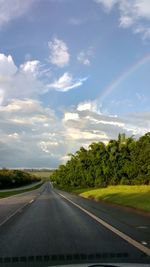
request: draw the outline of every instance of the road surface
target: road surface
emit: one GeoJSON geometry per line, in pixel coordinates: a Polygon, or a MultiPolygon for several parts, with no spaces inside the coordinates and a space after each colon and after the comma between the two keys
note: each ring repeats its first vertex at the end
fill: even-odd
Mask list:
{"type": "Polygon", "coordinates": [[[0,200],[0,262],[5,261],[32,260],[36,259],[40,261],[48,259],[58,259],[62,260],[67,258],[69,260],[89,257],[90,261],[96,258],[96,262],[143,262],[148,263],[150,260],[147,255],[150,250],[148,249],[150,245],[150,221],[148,217],[132,213],[128,211],[124,211],[120,208],[98,203],[91,200],[84,199],[75,195],[53,189],[50,183],[45,183],[39,189],[0,200]],[[129,238],[129,241],[122,237],[117,233],[113,231],[115,229],[129,238]],[[101,222],[97,222],[97,218],[100,218],[101,222]],[[146,253],[141,250],[146,248],[146,253]],[[103,226],[103,222],[108,224],[103,226]],[[114,229],[109,229],[110,225],[114,229]],[[136,247],[138,242],[139,248],[136,247]]]}
{"type": "Polygon", "coordinates": [[[34,182],[30,184],[25,186],[21,186],[16,188],[8,189],[4,189],[0,190],[0,192],[6,192],[17,191],[31,188],[35,186],[40,184],[41,183],[43,182],[41,181],[37,181],[39,182],[34,182]]]}

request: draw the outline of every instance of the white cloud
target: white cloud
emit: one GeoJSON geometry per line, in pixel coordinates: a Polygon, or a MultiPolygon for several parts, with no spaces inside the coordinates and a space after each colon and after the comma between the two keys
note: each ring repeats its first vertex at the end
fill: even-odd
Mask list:
{"type": "Polygon", "coordinates": [[[30,99],[22,100],[14,99],[9,102],[9,104],[0,107],[0,151],[1,149],[0,158],[0,166],[13,167],[45,167],[55,167],[59,163],[60,163],[59,159],[65,153],[60,135],[62,128],[53,110],[43,107],[39,101],[30,99]],[[47,127],[43,127],[46,122],[47,127]]]}
{"type": "Polygon", "coordinates": [[[144,39],[149,38],[150,36],[150,1],[148,0],[132,0],[134,1],[128,0],[95,0],[96,3],[101,4],[106,8],[106,10],[110,12],[111,10],[114,6],[118,7],[119,12],[120,14],[119,23],[120,27],[127,28],[131,27],[134,34],[135,33],[140,33],[144,39]]]}
{"type": "Polygon", "coordinates": [[[27,12],[34,2],[36,0],[28,0],[24,1],[16,0],[0,0],[0,28],[1,28],[6,24],[12,20],[19,17],[23,15],[27,12]]]}
{"type": "Polygon", "coordinates": [[[86,102],[82,102],[78,104],[77,109],[79,111],[83,111],[87,110],[95,112],[100,113],[100,111],[96,102],[97,101],[84,101],[86,102]]]}
{"type": "Polygon", "coordinates": [[[48,87],[48,88],[52,88],[58,91],[65,92],[70,90],[74,88],[82,86],[83,82],[87,80],[87,78],[73,79],[72,75],[71,75],[67,72],[65,72],[59,79],[54,81],[54,82],[49,84],[48,87]]]}
{"type": "Polygon", "coordinates": [[[137,137],[144,134],[150,130],[150,113],[136,114],[131,114],[128,116],[121,117],[114,115],[107,115],[99,112],[96,105],[93,107],[93,102],[88,101],[84,103],[79,103],[77,107],[70,112],[66,111],[64,115],[63,124],[65,128],[65,138],[68,148],[68,152],[75,152],[78,148],[84,144],[86,144],[86,148],[92,142],[96,142],[101,141],[107,143],[111,139],[116,139],[119,133],[124,133],[128,136],[134,135],[137,137]]]}
{"type": "Polygon", "coordinates": [[[120,26],[124,28],[127,28],[132,26],[134,22],[132,18],[127,16],[123,16],[121,17],[120,18],[120,26]]]}
{"type": "Polygon", "coordinates": [[[74,141],[79,141],[80,143],[80,147],[82,144],[83,140],[87,142],[88,142],[89,146],[91,142],[96,140],[97,141],[103,140],[106,139],[107,141],[108,137],[105,133],[100,132],[102,133],[96,133],[88,131],[82,131],[81,129],[71,128],[67,128],[66,131],[66,139],[71,141],[73,140],[74,141]]]}
{"type": "Polygon", "coordinates": [[[11,55],[5,56],[4,54],[0,54],[0,77],[2,80],[3,76],[7,76],[5,77],[15,74],[17,71],[17,67],[16,67],[12,58],[11,55]]]}
{"type": "Polygon", "coordinates": [[[107,11],[110,11],[111,9],[114,5],[114,4],[118,2],[120,0],[94,0],[95,2],[99,4],[99,3],[102,4],[103,4],[107,11]]]}
{"type": "Polygon", "coordinates": [[[49,90],[53,89],[58,91],[65,92],[74,88],[79,87],[88,79],[86,78],[82,78],[74,79],[72,75],[67,72],[66,71],[63,75],[53,82],[50,82],[51,78],[49,69],[46,69],[44,64],[43,64],[38,60],[33,60],[27,61],[22,64],[18,67],[15,64],[11,55],[7,56],[3,54],[0,54],[0,105],[14,98],[22,99],[26,98],[30,98],[32,97],[36,98],[40,95],[47,93],[49,90]]]}
{"type": "Polygon", "coordinates": [[[55,116],[54,111],[50,110],[49,108],[45,108],[45,110],[41,105],[41,103],[37,100],[27,99],[21,100],[17,99],[13,99],[6,105],[0,106],[0,112],[3,116],[4,113],[8,120],[18,123],[19,125],[20,123],[29,125],[30,124],[42,123],[46,121],[50,122],[51,120],[51,123],[55,121],[55,116]],[[52,119],[53,117],[53,121],[52,119]]]}
{"type": "Polygon", "coordinates": [[[36,75],[37,74],[38,74],[40,63],[38,60],[31,60],[33,61],[28,61],[21,65],[21,69],[25,72],[31,73],[36,75]]]}
{"type": "Polygon", "coordinates": [[[0,90],[0,106],[3,102],[4,96],[4,92],[1,88],[0,90]]]}
{"type": "Polygon", "coordinates": [[[0,100],[1,104],[5,101],[9,99],[16,98],[22,98],[34,96],[45,93],[46,89],[47,89],[41,78],[42,66],[41,66],[39,61],[38,60],[28,61],[18,67],[15,64],[10,54],[7,56],[3,54],[0,54],[0,100]]]}
{"type": "Polygon", "coordinates": [[[84,65],[89,66],[91,62],[90,63],[90,59],[93,55],[93,50],[91,47],[85,51],[81,51],[77,56],[77,60],[80,61],[78,62],[84,65]]]}
{"type": "Polygon", "coordinates": [[[63,120],[65,121],[72,120],[78,120],[79,118],[79,114],[77,113],[76,113],[69,112],[65,113],[65,115],[63,120]]]}
{"type": "Polygon", "coordinates": [[[49,58],[51,63],[59,67],[63,67],[68,65],[70,59],[70,55],[68,51],[68,48],[65,42],[57,38],[55,38],[51,41],[49,41],[48,45],[50,50],[50,54],[49,58]]]}
{"type": "Polygon", "coordinates": [[[63,162],[67,159],[66,155],[70,152],[73,153],[79,149],[82,146],[88,147],[93,142],[101,141],[106,143],[111,139],[117,138],[118,134],[124,132],[129,136],[134,135],[139,136],[150,130],[150,113],[142,113],[130,114],[127,116],[121,117],[108,115],[97,112],[97,106],[93,109],[93,102],[87,101],[88,105],[81,103],[76,107],[72,107],[66,111],[64,111],[64,116],[62,119],[57,117],[55,113],[52,109],[43,106],[39,101],[30,99],[18,100],[20,99],[13,99],[7,104],[0,107],[0,152],[0,167],[55,167],[63,161],[63,162]]]}
{"type": "Polygon", "coordinates": [[[90,60],[88,59],[86,53],[85,55],[85,51],[84,53],[83,51],[79,53],[77,57],[77,59],[81,64],[89,66],[90,64],[90,60]]]}

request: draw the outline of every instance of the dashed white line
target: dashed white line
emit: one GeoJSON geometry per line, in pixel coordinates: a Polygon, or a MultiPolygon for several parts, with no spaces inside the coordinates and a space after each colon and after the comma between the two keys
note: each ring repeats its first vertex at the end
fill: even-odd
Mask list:
{"type": "Polygon", "coordinates": [[[147,245],[147,242],[145,241],[141,241],[141,242],[143,245],[147,245]]]}
{"type": "Polygon", "coordinates": [[[10,219],[18,213],[21,213],[23,208],[26,208],[24,207],[28,205],[28,203],[26,203],[26,204],[19,208],[13,213],[10,215],[0,223],[0,227],[1,226],[4,224],[10,219]]]}
{"type": "Polygon", "coordinates": [[[142,244],[133,239],[129,236],[125,234],[109,224],[104,221],[93,214],[82,207],[66,197],[62,194],[58,193],[59,195],[74,205],[87,214],[99,223],[101,224],[108,229],[123,239],[129,243],[133,246],[135,247],[149,256],[150,256],[150,249],[146,247],[142,244]]]}
{"type": "Polygon", "coordinates": [[[4,224],[10,219],[18,213],[21,213],[26,206],[30,203],[30,204],[35,200],[33,199],[31,200],[27,203],[26,203],[15,211],[15,212],[10,215],[0,223],[0,227],[4,224]]]}
{"type": "Polygon", "coordinates": [[[146,226],[137,226],[138,229],[148,229],[148,227],[146,226]]]}

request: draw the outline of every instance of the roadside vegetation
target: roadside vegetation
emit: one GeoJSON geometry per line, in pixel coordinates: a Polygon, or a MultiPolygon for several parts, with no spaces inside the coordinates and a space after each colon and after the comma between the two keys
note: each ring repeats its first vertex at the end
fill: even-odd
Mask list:
{"type": "Polygon", "coordinates": [[[85,192],[80,193],[78,190],[74,192],[81,194],[82,197],[89,198],[96,200],[102,200],[108,202],[114,203],[130,207],[132,207],[150,212],[150,185],[134,185],[130,186],[126,185],[119,185],[115,186],[109,186],[106,188],[96,189],[87,191],[87,189],[83,190],[85,192]]]}
{"type": "Polygon", "coordinates": [[[127,138],[124,134],[119,134],[118,140],[110,140],[107,145],[101,142],[91,144],[88,149],[81,147],[74,155],[72,154],[66,164],[60,165],[58,169],[54,171],[50,178],[54,185],[55,186],[61,189],[74,192],[85,197],[90,197],[96,199],[101,199],[107,201],[138,208],[146,210],[150,210],[150,136],[150,132],[136,140],[132,137],[127,138]]]}
{"type": "Polygon", "coordinates": [[[32,183],[37,182],[41,180],[40,178],[34,175],[32,175],[26,172],[19,170],[13,170],[3,169],[1,170],[0,171],[0,189],[9,189],[23,186],[28,185],[32,183]]]}
{"type": "Polygon", "coordinates": [[[70,154],[70,160],[64,165],[60,165],[58,169],[53,172],[51,179],[55,184],[59,186],[74,187],[90,187],[106,187],[109,185],[138,185],[143,184],[147,185],[150,184],[150,132],[136,140],[132,137],[126,138],[125,134],[119,134],[118,140],[110,140],[107,145],[101,142],[91,144],[88,149],[81,147],[74,155],[70,154]]]}
{"type": "Polygon", "coordinates": [[[0,192],[0,198],[3,198],[18,194],[24,193],[30,191],[38,189],[40,186],[41,188],[41,185],[45,182],[41,181],[41,183],[34,185],[29,188],[23,189],[21,191],[21,189],[13,191],[0,192]]]}

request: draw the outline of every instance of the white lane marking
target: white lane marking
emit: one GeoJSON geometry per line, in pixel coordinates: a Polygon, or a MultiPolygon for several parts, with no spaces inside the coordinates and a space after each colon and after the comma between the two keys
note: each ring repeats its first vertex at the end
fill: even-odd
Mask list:
{"type": "Polygon", "coordinates": [[[141,241],[141,242],[143,245],[147,245],[147,242],[145,241],[141,241]]]}
{"type": "Polygon", "coordinates": [[[148,229],[148,227],[146,226],[138,226],[135,228],[142,229],[148,229]]]}
{"type": "Polygon", "coordinates": [[[129,243],[133,246],[135,247],[149,256],[150,256],[150,249],[144,246],[140,243],[136,241],[129,236],[125,234],[109,224],[104,221],[96,216],[79,205],[69,199],[62,194],[58,193],[59,195],[74,205],[87,214],[99,223],[101,224],[108,229],[119,236],[120,237],[129,243]]]}
{"type": "Polygon", "coordinates": [[[53,188],[53,183],[51,181],[50,184],[51,188],[53,188]]]}
{"type": "Polygon", "coordinates": [[[30,200],[28,203],[24,203],[26,204],[24,205],[19,208],[13,213],[5,219],[0,223],[0,227],[4,224],[10,219],[18,213],[21,213],[23,210],[28,204],[33,202],[35,200],[34,199],[30,200]]]}
{"type": "Polygon", "coordinates": [[[15,212],[10,215],[0,223],[0,227],[1,226],[4,224],[10,219],[18,213],[21,213],[23,208],[25,208],[28,204],[27,202],[26,204],[17,209],[15,212]]]}

